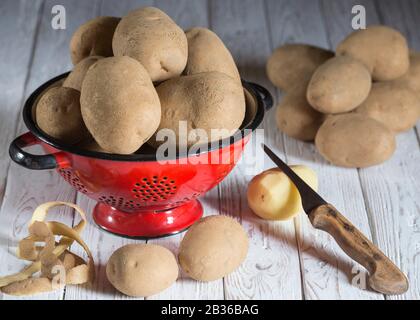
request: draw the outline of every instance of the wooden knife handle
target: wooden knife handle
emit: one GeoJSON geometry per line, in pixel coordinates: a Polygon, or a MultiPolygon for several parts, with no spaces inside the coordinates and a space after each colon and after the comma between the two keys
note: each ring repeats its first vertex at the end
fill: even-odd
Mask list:
{"type": "Polygon", "coordinates": [[[331,204],[322,205],[315,209],[309,214],[309,218],[313,226],[330,234],[347,255],[365,267],[369,273],[368,283],[373,290],[385,294],[402,294],[408,290],[408,280],[402,271],[387,257],[349,221],[336,209],[331,204]]]}

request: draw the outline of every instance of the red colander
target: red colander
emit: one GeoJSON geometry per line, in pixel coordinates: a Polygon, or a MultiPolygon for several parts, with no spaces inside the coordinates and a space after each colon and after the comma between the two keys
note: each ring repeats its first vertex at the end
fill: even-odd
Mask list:
{"type": "Polygon", "coordinates": [[[69,73],[65,73],[45,83],[32,93],[26,102],[23,111],[23,119],[29,131],[15,139],[10,145],[9,153],[13,161],[26,168],[35,170],[56,169],[63,178],[78,191],[97,201],[93,214],[94,221],[103,229],[122,236],[138,238],[150,238],[171,235],[185,230],[202,216],[202,206],[197,199],[222,181],[233,168],[239,159],[252,131],[261,123],[265,113],[273,104],[272,97],[266,89],[256,84],[243,81],[247,99],[246,115],[239,134],[223,140],[204,151],[183,156],[179,154],[169,163],[163,164],[157,161],[155,152],[149,151],[141,154],[125,155],[108,154],[80,149],[76,146],[65,145],[42,132],[34,120],[36,103],[42,92],[48,88],[59,84],[69,73]],[[42,155],[30,154],[22,149],[36,144],[41,145],[46,154],[42,155]]]}

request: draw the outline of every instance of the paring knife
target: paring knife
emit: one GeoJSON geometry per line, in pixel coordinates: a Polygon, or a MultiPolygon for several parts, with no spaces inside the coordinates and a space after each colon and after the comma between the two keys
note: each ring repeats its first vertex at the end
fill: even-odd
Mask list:
{"type": "Polygon", "coordinates": [[[317,229],[323,230],[331,235],[342,249],[348,256],[362,265],[368,270],[369,274],[368,284],[375,291],[385,294],[402,294],[408,290],[408,280],[402,271],[382,252],[333,206],[327,202],[308,185],[287,165],[279,158],[265,145],[263,145],[264,151],[277,166],[287,175],[297,188],[301,196],[303,209],[307,214],[312,225],[317,229]]]}

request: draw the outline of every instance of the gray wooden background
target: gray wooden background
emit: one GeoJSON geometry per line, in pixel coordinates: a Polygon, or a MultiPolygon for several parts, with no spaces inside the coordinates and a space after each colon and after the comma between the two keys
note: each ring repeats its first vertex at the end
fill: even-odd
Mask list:
{"type": "MultiPolygon", "coordinates": [[[[351,9],[354,4],[362,4],[366,7],[368,24],[384,24],[395,27],[405,35],[414,50],[420,50],[420,0],[395,1],[278,0],[56,0],[1,0],[0,5],[0,230],[0,275],[5,275],[18,270],[25,264],[15,258],[16,242],[27,234],[27,223],[35,207],[45,201],[59,200],[74,202],[90,213],[95,203],[82,195],[78,194],[53,171],[32,172],[13,164],[8,157],[8,146],[11,140],[26,129],[21,118],[21,106],[30,93],[42,83],[54,76],[71,69],[68,47],[69,39],[78,25],[98,15],[123,15],[133,8],[145,5],[153,5],[165,10],[181,27],[204,26],[213,29],[223,40],[232,52],[243,78],[257,82],[267,87],[277,99],[282,98],[265,77],[265,60],[277,46],[287,42],[302,42],[333,49],[341,39],[351,31],[351,9]],[[67,30],[53,30],[51,26],[51,7],[56,4],[64,5],[67,12],[67,30]]],[[[244,167],[240,165],[216,188],[202,198],[206,214],[228,214],[238,219],[247,231],[251,241],[249,255],[239,270],[221,280],[208,283],[198,283],[182,275],[175,285],[160,294],[145,299],[409,299],[420,299],[420,175],[419,128],[398,135],[398,148],[393,158],[381,165],[361,170],[337,168],[325,162],[312,145],[288,138],[276,130],[272,110],[263,122],[266,141],[291,164],[306,164],[315,169],[320,177],[320,193],[341,211],[385,252],[410,278],[410,290],[402,296],[386,296],[357,288],[350,283],[356,267],[327,234],[313,230],[304,214],[288,222],[269,222],[258,219],[246,205],[246,186],[251,177],[244,175],[244,167]]],[[[70,286],[63,290],[30,298],[45,299],[122,299],[126,298],[113,290],[105,278],[104,267],[109,256],[116,248],[133,241],[103,233],[91,222],[84,233],[84,237],[95,255],[98,277],[93,287],[70,286]]],[[[149,242],[161,244],[176,252],[182,234],[149,242]]],[[[72,225],[74,217],[71,210],[64,209],[57,212],[57,219],[72,225]]],[[[267,159],[264,167],[273,167],[267,159]]],[[[245,156],[253,151],[248,146],[245,156]]],[[[12,298],[0,294],[0,299],[12,298]]]]}

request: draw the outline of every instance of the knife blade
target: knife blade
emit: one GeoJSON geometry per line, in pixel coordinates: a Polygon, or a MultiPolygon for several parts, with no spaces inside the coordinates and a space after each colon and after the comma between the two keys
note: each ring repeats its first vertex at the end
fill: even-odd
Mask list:
{"type": "Polygon", "coordinates": [[[302,206],[305,212],[308,214],[314,209],[322,205],[327,204],[327,202],[306,183],[286,164],[278,157],[265,145],[262,146],[265,152],[269,157],[289,178],[294,184],[298,190],[301,196],[302,206]]]}
{"type": "Polygon", "coordinates": [[[368,283],[371,289],[384,294],[401,294],[407,291],[409,286],[407,277],[397,266],[332,205],[328,203],[296,174],[293,170],[278,157],[264,144],[262,144],[264,151],[269,157],[289,178],[299,191],[301,198],[303,208],[313,226],[330,234],[348,256],[362,265],[368,270],[369,274],[368,283]]]}

